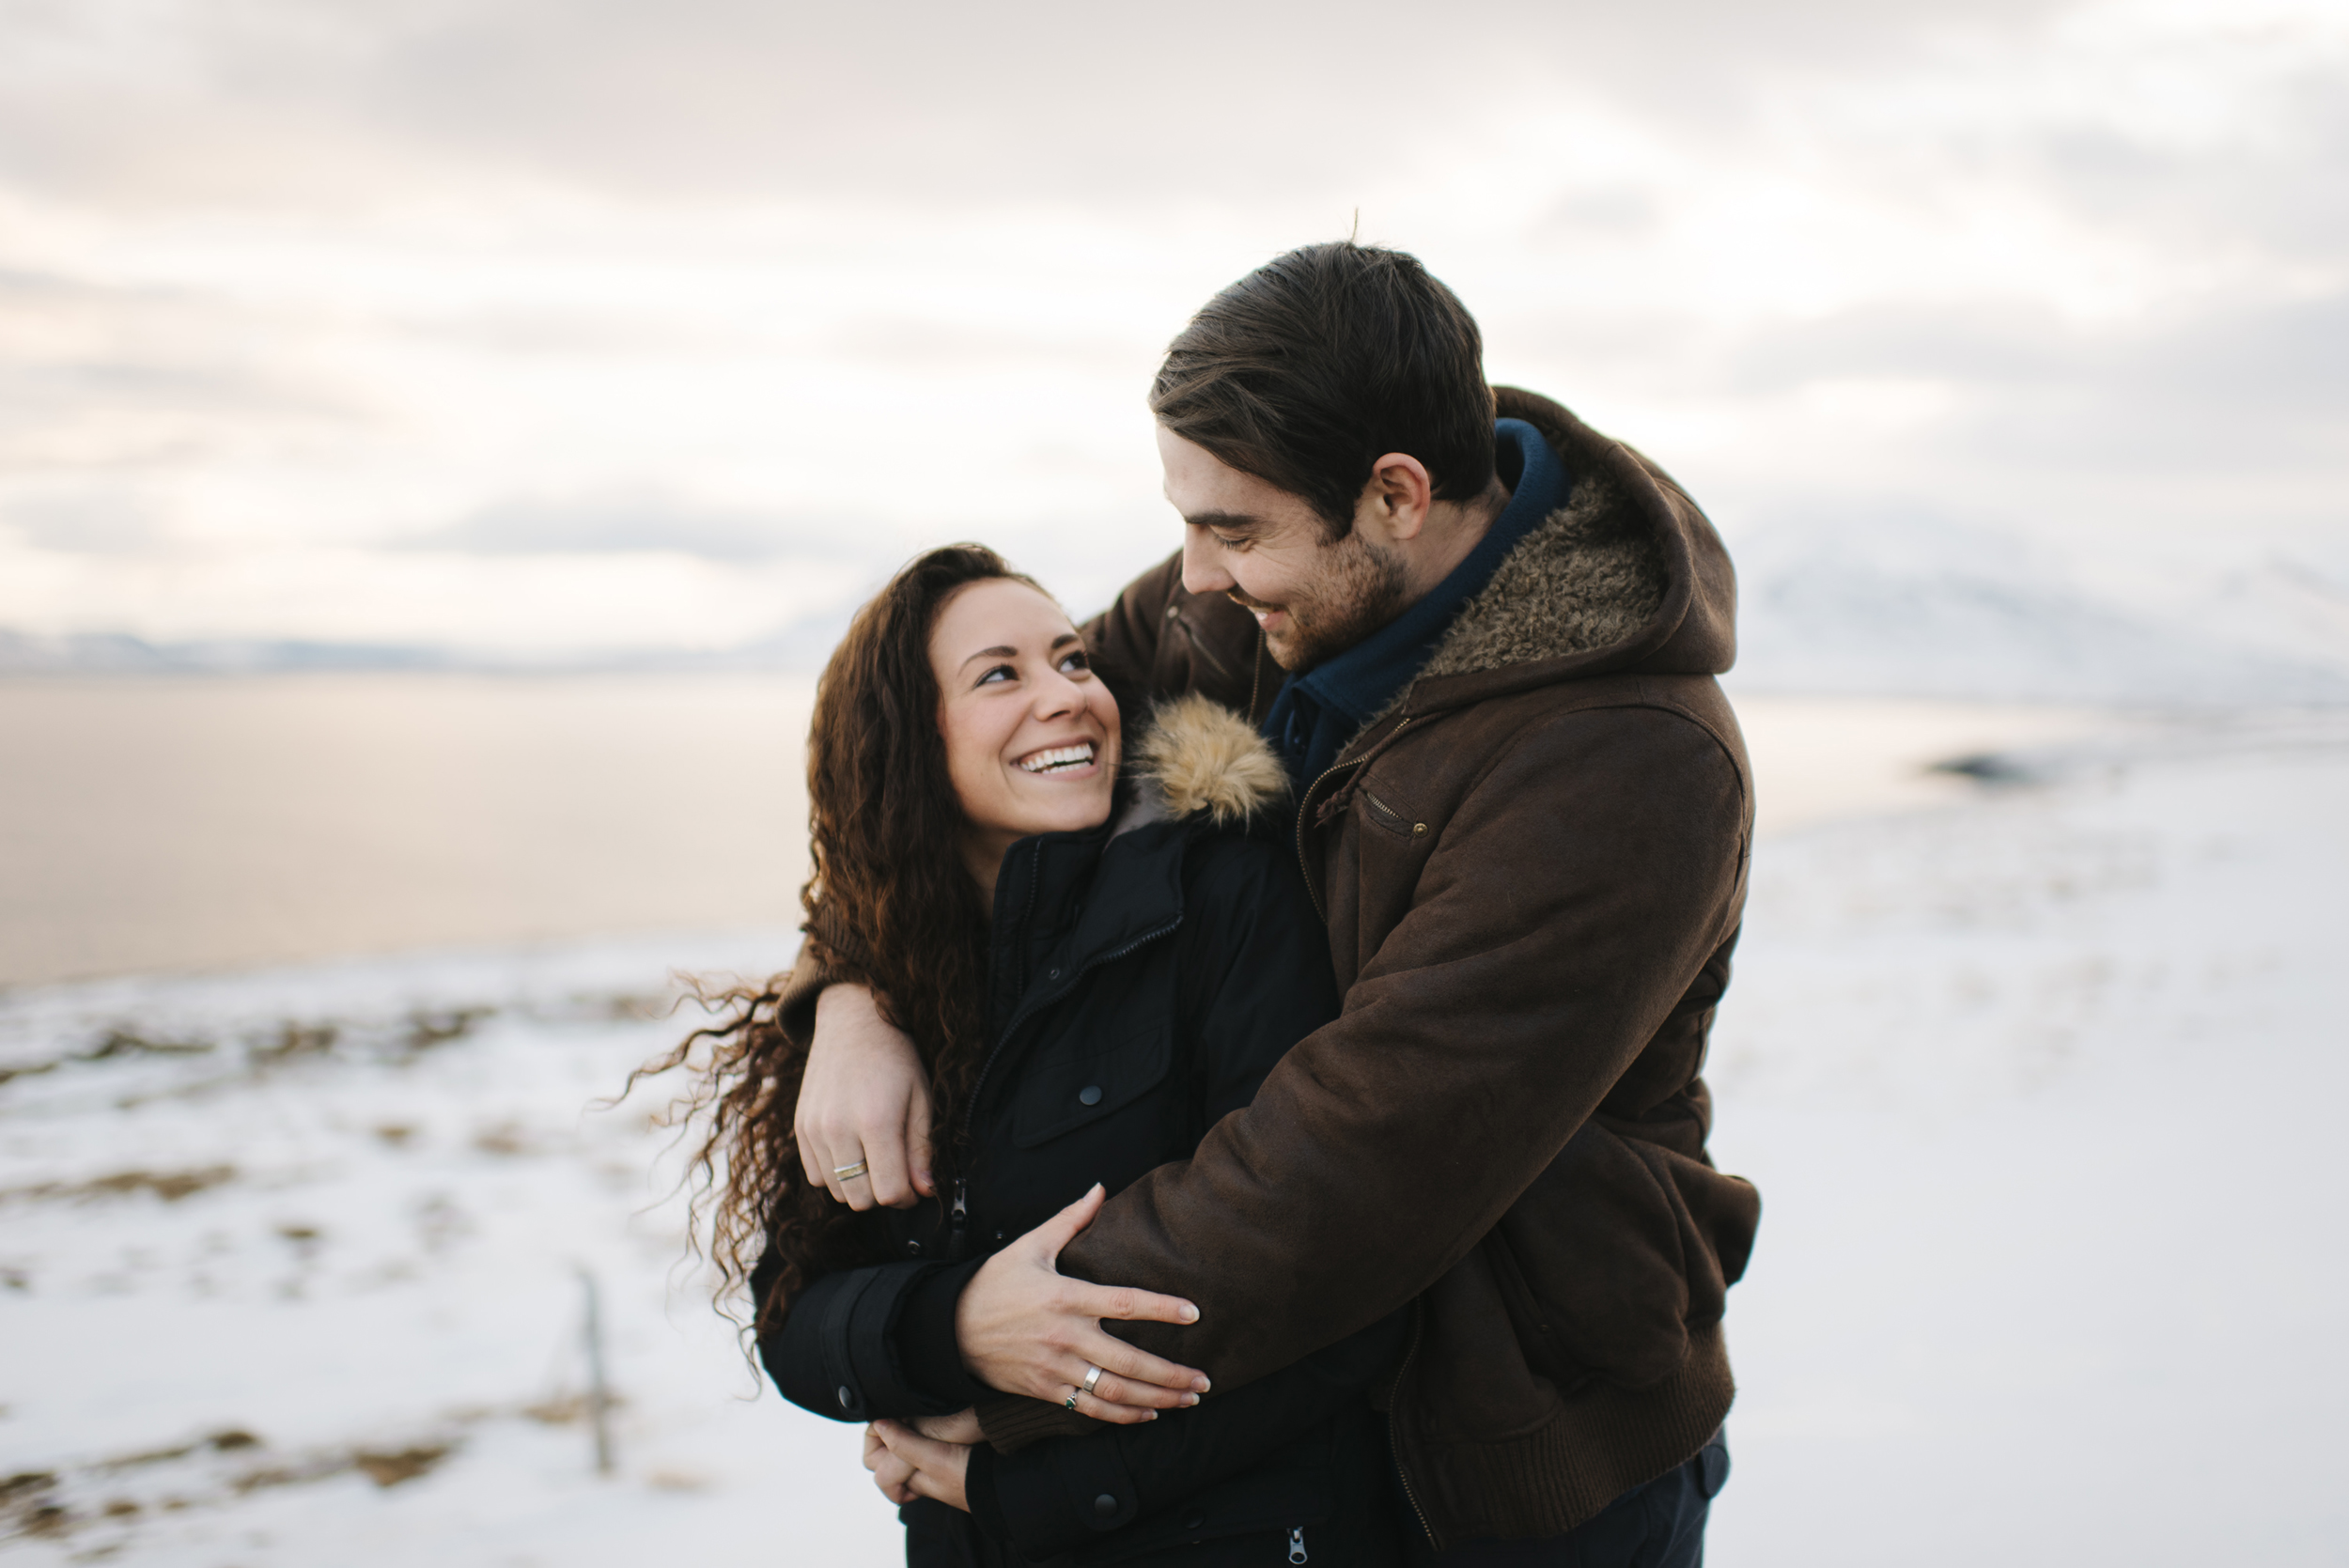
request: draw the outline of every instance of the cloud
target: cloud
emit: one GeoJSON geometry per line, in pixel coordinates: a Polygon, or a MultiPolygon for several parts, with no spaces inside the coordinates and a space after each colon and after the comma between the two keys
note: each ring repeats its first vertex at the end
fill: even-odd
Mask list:
{"type": "Polygon", "coordinates": [[[403,538],[399,548],[484,555],[589,554],[651,552],[683,554],[715,562],[754,563],[788,555],[804,559],[839,553],[829,547],[856,530],[843,524],[761,511],[713,506],[649,489],[568,500],[513,499],[488,505],[456,524],[403,538]]]}
{"type": "Polygon", "coordinates": [[[1160,346],[1206,294],[1280,248],[1347,230],[1419,251],[1481,317],[1495,375],[1555,394],[1680,472],[1725,524],[1924,505],[2001,529],[2340,530],[2349,461],[2335,437],[2349,393],[2349,23],[2321,0],[1670,0],[1634,8],[1508,0],[1431,14],[1392,0],[1270,6],[1207,0],[1180,13],[1040,0],[986,10],[926,0],[882,10],[729,0],[0,0],[0,583],[70,579],[77,626],[144,628],[173,593],[226,595],[206,633],[310,634],[326,597],[393,642],[435,614],[442,570],[477,583],[592,582],[543,634],[590,640],[659,572],[669,598],[631,636],[696,636],[696,597],[823,550],[866,572],[924,543],[975,533],[1092,591],[1171,544],[1141,398],[1160,346]],[[214,551],[206,574],[171,576],[172,551],[214,551]],[[1364,94],[1393,72],[1408,54],[1404,99],[1364,94]]]}

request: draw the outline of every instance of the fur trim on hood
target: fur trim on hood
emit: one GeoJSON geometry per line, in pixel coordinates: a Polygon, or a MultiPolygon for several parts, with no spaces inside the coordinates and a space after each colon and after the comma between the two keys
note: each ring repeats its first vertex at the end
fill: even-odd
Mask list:
{"type": "MultiPolygon", "coordinates": [[[[1669,567],[1654,532],[1607,474],[1588,471],[1577,476],[1567,504],[1556,509],[1509,551],[1487,584],[1460,611],[1412,683],[1445,676],[1469,675],[1612,646],[1634,637],[1657,616],[1669,586],[1669,567]]],[[[1365,733],[1388,718],[1410,694],[1409,685],[1361,728],[1365,733]]]]}
{"type": "Polygon", "coordinates": [[[1136,800],[1153,817],[1179,819],[1204,811],[1219,828],[1245,820],[1286,794],[1290,784],[1284,768],[1268,743],[1244,718],[1206,696],[1192,692],[1166,702],[1154,710],[1150,725],[1130,749],[1128,768],[1137,784],[1136,800]]]}

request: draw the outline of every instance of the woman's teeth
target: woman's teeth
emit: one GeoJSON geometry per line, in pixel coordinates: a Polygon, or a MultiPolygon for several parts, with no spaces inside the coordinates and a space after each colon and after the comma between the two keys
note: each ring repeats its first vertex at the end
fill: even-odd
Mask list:
{"type": "Polygon", "coordinates": [[[1045,773],[1083,767],[1090,764],[1094,757],[1094,747],[1089,743],[1035,753],[1022,759],[1018,766],[1032,773],[1045,773]]]}

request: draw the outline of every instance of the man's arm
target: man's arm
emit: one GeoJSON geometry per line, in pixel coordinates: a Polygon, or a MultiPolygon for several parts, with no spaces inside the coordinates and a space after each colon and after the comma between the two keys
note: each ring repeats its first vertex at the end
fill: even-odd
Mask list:
{"type": "MultiPolygon", "coordinates": [[[[1208,1372],[1219,1388],[1231,1389],[1377,1320],[1427,1288],[1475,1245],[1549,1163],[1637,1056],[1734,925],[1743,862],[1744,794],[1735,766],[1701,726],[1658,708],[1618,708],[1567,716],[1522,736],[1454,815],[1421,875],[1414,902],[1346,995],[1343,1016],[1293,1048],[1248,1108],[1218,1124],[1191,1160],[1163,1166],[1119,1194],[1061,1256],[1063,1270],[1087,1279],[1184,1293],[1202,1312],[1193,1327],[1134,1326],[1120,1337],[1208,1372]]],[[[1019,1304],[997,1300],[984,1270],[964,1293],[957,1322],[971,1326],[1019,1304]]]]}
{"type": "Polygon", "coordinates": [[[1252,616],[1221,594],[1192,595],[1182,587],[1179,551],[1130,582],[1110,607],[1080,629],[1091,661],[1116,695],[1128,726],[1138,723],[1153,703],[1195,690],[1256,722],[1282,675],[1261,653],[1259,632],[1252,616]]]}

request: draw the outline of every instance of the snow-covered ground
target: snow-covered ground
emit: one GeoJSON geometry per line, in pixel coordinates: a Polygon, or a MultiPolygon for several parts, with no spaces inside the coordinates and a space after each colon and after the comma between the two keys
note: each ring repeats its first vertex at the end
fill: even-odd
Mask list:
{"type": "MultiPolygon", "coordinates": [[[[1763,840],[1746,947],[1718,1035],[1719,1158],[1762,1183],[1766,1215],[1753,1270],[1731,1299],[1743,1393],[1730,1430],[1737,1470],[1715,1515],[1718,1564],[2338,1562],[2349,1532],[2335,1409],[2349,1400],[2349,1358],[2333,1330],[2349,1276],[2336,1239],[2349,1183],[2332,1156],[2331,1110],[2349,1089],[2349,1034],[2330,1007],[2349,853],[2349,722],[2309,720],[2057,739],[2025,760],[2036,780],[1895,812],[1813,822],[1763,840]]],[[[0,996],[0,1550],[31,1563],[615,1565],[721,1553],[739,1562],[855,1564],[895,1560],[896,1528],[857,1465],[856,1432],[800,1414],[759,1389],[683,1246],[660,1092],[593,1109],[682,1027],[661,1014],[671,968],[763,971],[789,940],[768,931],[514,954],[383,959],[238,976],[33,988],[0,996]],[[615,1472],[598,1476],[584,1405],[582,1270],[599,1281],[614,1392],[615,1472]]]]}

